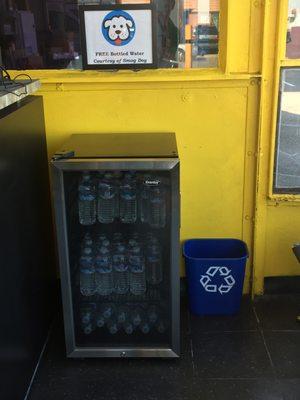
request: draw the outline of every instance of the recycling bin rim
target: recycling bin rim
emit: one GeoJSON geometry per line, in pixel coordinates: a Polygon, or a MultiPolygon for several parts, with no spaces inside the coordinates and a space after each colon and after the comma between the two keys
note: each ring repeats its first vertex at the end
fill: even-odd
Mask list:
{"type": "Polygon", "coordinates": [[[188,259],[195,260],[214,260],[219,259],[234,260],[238,260],[246,258],[249,258],[249,253],[247,245],[244,241],[239,239],[233,238],[191,238],[193,239],[188,239],[184,241],[183,246],[183,256],[188,259]],[[193,257],[187,254],[186,253],[186,244],[192,242],[205,242],[203,241],[212,242],[216,242],[220,241],[224,242],[228,241],[233,242],[239,242],[244,248],[244,255],[239,257],[218,257],[214,256],[210,257],[193,257]]]}

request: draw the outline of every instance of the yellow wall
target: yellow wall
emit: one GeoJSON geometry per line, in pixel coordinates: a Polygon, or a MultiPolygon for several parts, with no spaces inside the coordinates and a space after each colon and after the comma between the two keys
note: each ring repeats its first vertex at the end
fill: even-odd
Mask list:
{"type": "Polygon", "coordinates": [[[157,86],[141,84],[126,85],[112,84],[108,89],[101,86],[91,87],[89,91],[69,88],[67,84],[62,92],[53,91],[45,85],[41,93],[44,97],[45,115],[47,129],[49,153],[50,157],[71,133],[81,133],[142,131],[147,132],[172,131],[176,132],[181,162],[182,220],[182,239],[193,237],[235,237],[242,238],[244,229],[243,218],[245,204],[244,193],[245,161],[249,89],[257,102],[258,93],[257,86],[253,86],[245,79],[237,82],[230,81],[214,83],[206,82],[163,84],[157,86]]]}
{"type": "Polygon", "coordinates": [[[174,70],[161,70],[137,72],[110,72],[42,71],[30,72],[32,76],[42,77],[43,86],[40,92],[44,97],[46,125],[49,156],[73,133],[143,131],[147,132],[176,131],[181,161],[182,222],[181,238],[202,237],[237,237],[246,241],[254,258],[254,268],[251,257],[248,263],[245,291],[249,291],[250,279],[253,273],[255,293],[261,293],[264,276],[297,274],[297,265],[290,252],[290,244],[295,240],[297,233],[297,206],[276,205],[268,200],[269,163],[272,134],[273,87],[274,73],[277,7],[278,1],[270,1],[222,0],[221,5],[221,40],[220,69],[207,71],[195,70],[184,71],[174,70]]]}
{"type": "Polygon", "coordinates": [[[273,168],[275,144],[280,67],[300,65],[300,60],[285,60],[285,55],[288,0],[274,0],[265,3],[263,53],[260,118],[260,128],[258,134],[258,151],[255,224],[254,235],[254,280],[253,291],[258,294],[263,292],[263,278],[267,276],[275,276],[300,275],[299,265],[291,250],[293,244],[300,241],[299,229],[300,215],[300,196],[282,195],[274,195],[272,191],[273,168]]]}

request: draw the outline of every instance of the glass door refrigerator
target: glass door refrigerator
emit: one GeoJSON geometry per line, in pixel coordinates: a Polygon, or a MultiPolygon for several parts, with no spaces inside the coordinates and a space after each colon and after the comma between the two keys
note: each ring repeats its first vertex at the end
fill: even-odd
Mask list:
{"type": "Polygon", "coordinates": [[[60,151],[56,152],[51,162],[52,176],[64,317],[66,348],[68,357],[179,357],[179,230],[180,208],[179,185],[179,161],[175,133],[131,134],[93,134],[73,135],[60,151]]]}

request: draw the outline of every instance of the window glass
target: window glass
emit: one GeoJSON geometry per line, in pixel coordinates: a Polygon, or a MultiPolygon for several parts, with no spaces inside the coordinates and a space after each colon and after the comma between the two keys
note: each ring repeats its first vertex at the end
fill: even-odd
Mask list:
{"type": "MultiPolygon", "coordinates": [[[[151,2],[148,0],[97,0],[93,1],[77,0],[0,0],[0,61],[7,69],[59,69],[63,68],[78,69],[82,68],[81,56],[80,32],[78,10],[78,4],[134,4],[151,2]]],[[[157,51],[159,68],[189,68],[216,67],[218,63],[219,11],[219,0],[155,0],[157,15],[157,51]]]]}
{"type": "Polygon", "coordinates": [[[289,0],[288,15],[288,24],[286,42],[286,57],[290,59],[300,58],[300,0],[289,0]]]}
{"type": "Polygon", "coordinates": [[[278,193],[300,193],[300,68],[283,68],[281,71],[281,78],[280,87],[278,116],[277,133],[277,137],[275,167],[274,191],[278,193]]]}

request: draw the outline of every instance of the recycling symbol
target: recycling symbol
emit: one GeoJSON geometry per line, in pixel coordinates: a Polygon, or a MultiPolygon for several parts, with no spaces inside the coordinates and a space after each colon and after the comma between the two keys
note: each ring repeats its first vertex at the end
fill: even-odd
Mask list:
{"type": "Polygon", "coordinates": [[[231,289],[232,289],[236,282],[234,278],[231,274],[231,270],[224,266],[212,266],[206,271],[205,275],[201,275],[200,283],[204,288],[207,292],[217,293],[218,292],[223,295],[229,293],[231,289]],[[223,281],[220,285],[212,284],[214,276],[219,276],[223,277],[223,281]]]}

